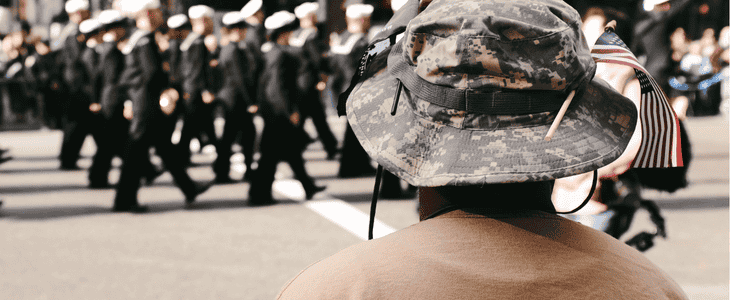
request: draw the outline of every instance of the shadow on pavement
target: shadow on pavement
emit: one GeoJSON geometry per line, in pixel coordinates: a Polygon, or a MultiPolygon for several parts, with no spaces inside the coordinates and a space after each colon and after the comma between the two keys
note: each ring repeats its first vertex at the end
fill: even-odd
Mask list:
{"type": "MultiPolygon", "coordinates": [[[[158,202],[150,204],[140,203],[149,207],[149,211],[142,213],[130,213],[126,212],[116,213],[111,211],[111,207],[101,206],[53,206],[21,208],[4,208],[0,207],[0,219],[28,220],[28,221],[78,217],[98,215],[132,214],[140,216],[151,215],[186,210],[193,211],[222,210],[236,208],[245,208],[254,209],[268,207],[266,206],[250,206],[247,200],[233,200],[229,199],[217,200],[209,200],[207,199],[196,202],[189,206],[185,206],[182,201],[158,202]]],[[[273,205],[293,205],[298,203],[291,200],[279,200],[273,205]]]]}
{"type": "Polygon", "coordinates": [[[659,200],[655,201],[660,209],[675,210],[681,210],[704,209],[726,209],[730,206],[730,202],[729,198],[725,197],[711,197],[702,199],[694,198],[678,198],[670,200],[659,200]]]}
{"type": "MultiPolygon", "coordinates": [[[[77,184],[63,184],[55,185],[45,184],[47,185],[14,187],[0,188],[0,194],[8,194],[6,195],[15,194],[37,193],[52,192],[75,191],[81,190],[96,191],[116,190],[114,185],[107,188],[95,189],[89,189],[86,184],[81,185],[77,184]]],[[[156,182],[151,185],[141,185],[141,187],[171,187],[175,186],[173,182],[169,181],[164,181],[159,183],[156,182]]]]}

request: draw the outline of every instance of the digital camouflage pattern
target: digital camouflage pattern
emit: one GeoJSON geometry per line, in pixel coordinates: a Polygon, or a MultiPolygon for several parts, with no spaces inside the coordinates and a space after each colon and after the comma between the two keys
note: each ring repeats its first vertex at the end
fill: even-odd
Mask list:
{"type": "Polygon", "coordinates": [[[459,89],[473,89],[494,88],[565,91],[574,89],[586,79],[592,78],[595,71],[595,64],[590,54],[590,50],[580,29],[580,16],[574,9],[561,1],[496,0],[486,1],[453,1],[437,0],[409,23],[404,37],[403,50],[397,62],[409,65],[409,70],[432,84],[459,89]]]}
{"type": "MultiPolygon", "coordinates": [[[[449,108],[420,99],[406,84],[401,94],[396,116],[390,114],[393,99],[398,83],[391,69],[392,46],[381,51],[368,63],[367,70],[347,101],[347,118],[366,152],[387,169],[415,186],[467,185],[548,180],[587,172],[605,166],[619,157],[627,145],[636,125],[637,113],[635,105],[601,80],[595,79],[581,86],[552,141],[544,141],[544,137],[553,121],[557,111],[517,115],[500,115],[477,113],[449,108]]],[[[579,29],[578,14],[566,5],[550,1],[538,2],[518,1],[449,1],[437,0],[411,22],[401,43],[414,45],[417,35],[411,31],[418,27],[427,36],[435,37],[428,47],[403,52],[414,58],[412,70],[421,78],[441,88],[484,88],[505,87],[504,82],[519,83],[513,78],[524,78],[518,85],[526,89],[553,90],[571,86],[583,80],[588,72],[591,78],[595,67],[579,29]],[[558,49],[553,56],[539,58],[549,50],[535,48],[532,54],[524,53],[520,56],[504,54],[506,45],[496,51],[484,47],[467,55],[466,45],[457,51],[442,43],[453,45],[450,36],[458,36],[462,40],[469,40],[468,36],[485,34],[486,28],[495,33],[507,31],[524,36],[518,43],[525,44],[529,38],[545,41],[550,39],[540,35],[564,35],[553,44],[541,42],[545,48],[576,47],[573,54],[558,49]],[[458,61],[438,58],[434,51],[441,53],[460,53],[458,61]],[[427,25],[443,22],[447,19],[458,22],[446,27],[427,25]],[[421,62],[431,65],[420,74],[418,70],[421,62]],[[551,31],[546,24],[564,29],[551,31]],[[523,29],[542,27],[539,35],[535,35],[536,29],[523,29]],[[524,74],[515,75],[518,68],[524,74]],[[546,13],[557,13],[549,18],[546,13]],[[521,19],[508,19],[514,15],[521,19]],[[567,31],[575,31],[569,34],[560,34],[567,31]],[[476,52],[488,54],[480,56],[476,52]]],[[[491,44],[508,44],[512,42],[502,41],[491,44]]]]}

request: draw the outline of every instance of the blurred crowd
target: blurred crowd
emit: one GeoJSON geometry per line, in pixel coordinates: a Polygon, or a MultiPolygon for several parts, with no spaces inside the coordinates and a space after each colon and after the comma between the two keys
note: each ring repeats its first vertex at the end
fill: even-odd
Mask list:
{"type": "Polygon", "coordinates": [[[728,93],[721,88],[727,85],[728,46],[728,2],[711,0],[645,0],[641,1],[631,0],[613,1],[607,4],[600,1],[579,0],[569,1],[583,16],[584,29],[589,44],[597,38],[599,32],[590,33],[592,24],[606,22],[602,20],[618,20],[617,32],[644,66],[661,85],[680,119],[693,116],[717,115],[723,108],[726,113],[728,93]]]}
{"type": "Polygon", "coordinates": [[[124,1],[117,7],[92,15],[87,0],[70,0],[64,5],[69,22],[53,28],[57,39],[49,41],[30,36],[28,23],[19,22],[20,28],[4,38],[3,91],[7,93],[13,122],[22,122],[26,117],[41,116],[47,127],[61,129],[63,137],[59,159],[62,170],[76,170],[81,148],[88,134],[93,137],[97,150],[88,172],[89,188],[111,188],[108,177],[114,156],[123,159],[120,178],[116,185],[115,211],[144,211],[135,198],[141,182],[151,183],[165,170],[169,171],[189,205],[213,184],[225,184],[243,180],[252,182],[249,200],[251,204],[273,204],[271,189],[278,162],[287,162],[304,188],[307,199],[322,190],[306,172],[301,152],[315,139],[303,129],[304,122],[310,118],[329,160],[340,158],[340,177],[355,177],[375,174],[375,169],[350,130],[342,138],[335,137],[327,120],[327,109],[333,110],[332,95],[338,95],[347,88],[367,45],[373,6],[351,1],[342,6],[347,26],[343,32],[326,35],[318,19],[319,3],[309,2],[298,5],[292,11],[280,11],[267,16],[260,0],[249,1],[238,11],[220,13],[205,5],[194,5],[185,13],[165,18],[159,0],[124,1]],[[214,182],[194,182],[185,171],[191,162],[191,150],[209,145],[214,148],[217,156],[212,166],[216,176],[214,182]],[[230,178],[232,150],[241,151],[246,172],[243,178],[230,178]],[[149,151],[153,148],[163,165],[152,164],[149,151]],[[224,120],[222,134],[216,132],[215,119],[224,120]],[[263,119],[263,132],[257,131],[254,118],[263,119]]]}
{"type": "MultiPolygon", "coordinates": [[[[192,182],[185,172],[191,157],[191,144],[214,145],[218,156],[213,166],[218,184],[232,182],[230,160],[234,150],[243,152],[246,171],[243,180],[259,180],[250,193],[254,203],[270,203],[273,174],[278,161],[288,161],[309,197],[321,190],[303,168],[302,151],[315,139],[302,129],[304,121],[310,118],[329,160],[340,157],[340,177],[372,175],[376,172],[349,127],[343,137],[335,137],[327,121],[337,96],[347,89],[367,46],[368,37],[384,25],[371,17],[386,11],[387,18],[406,1],[342,1],[337,14],[315,2],[291,1],[276,4],[277,13],[260,0],[246,1],[238,11],[217,11],[205,5],[191,5],[185,14],[168,16],[158,0],[115,1],[109,10],[91,12],[88,0],[71,0],[65,3],[65,10],[48,28],[50,39],[31,34],[31,27],[26,21],[15,22],[12,32],[2,37],[2,52],[0,56],[1,125],[39,120],[46,128],[61,129],[64,135],[60,159],[62,169],[78,169],[79,152],[87,135],[93,135],[98,150],[88,176],[91,189],[109,187],[108,176],[113,156],[125,160],[114,209],[119,211],[137,210],[136,193],[141,178],[151,183],[163,170],[150,162],[148,150],[154,147],[190,203],[211,184],[192,182]],[[347,25],[341,32],[327,32],[330,28],[318,16],[332,18],[343,15],[347,25]],[[254,120],[259,115],[264,122],[264,130],[258,138],[254,120]],[[148,38],[153,45],[145,49],[155,53],[134,54],[148,38]],[[215,132],[214,119],[226,120],[222,135],[215,132]],[[261,156],[254,162],[256,151],[261,156]]],[[[617,20],[617,32],[666,91],[678,116],[711,115],[727,110],[728,46],[728,0],[619,0],[615,1],[567,0],[582,16],[587,41],[591,46],[608,20],[617,20]]],[[[382,192],[394,197],[403,193],[397,178],[387,175],[382,192]]],[[[0,162],[10,158],[2,151],[0,162]]]]}

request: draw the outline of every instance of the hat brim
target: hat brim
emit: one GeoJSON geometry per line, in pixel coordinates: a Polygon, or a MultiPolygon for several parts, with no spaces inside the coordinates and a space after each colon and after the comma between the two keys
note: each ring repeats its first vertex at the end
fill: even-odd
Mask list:
{"type": "Polygon", "coordinates": [[[552,139],[546,142],[544,138],[558,111],[515,116],[482,115],[449,109],[417,99],[407,88],[403,88],[395,116],[390,115],[398,80],[386,69],[388,50],[375,56],[362,80],[353,90],[346,104],[348,121],[365,151],[387,170],[415,186],[476,185],[550,180],[588,172],[604,166],[617,159],[627,146],[636,126],[637,110],[633,102],[610,87],[605,81],[595,78],[573,100],[552,139]]]}

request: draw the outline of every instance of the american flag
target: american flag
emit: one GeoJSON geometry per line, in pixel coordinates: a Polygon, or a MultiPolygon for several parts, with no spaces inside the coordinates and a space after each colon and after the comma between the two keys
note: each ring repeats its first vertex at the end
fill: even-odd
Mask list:
{"type": "Polygon", "coordinates": [[[683,166],[679,128],[679,122],[664,93],[655,80],[639,62],[623,41],[613,32],[608,30],[600,36],[591,52],[592,56],[596,62],[612,63],[625,65],[633,68],[640,83],[641,89],[641,96],[640,119],[642,127],[642,141],[637,156],[633,162],[632,168],[656,168],[679,167],[683,166]]]}

